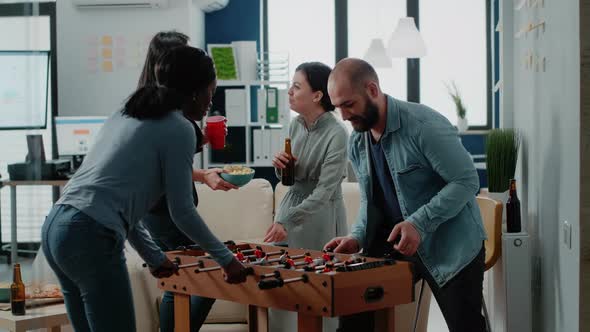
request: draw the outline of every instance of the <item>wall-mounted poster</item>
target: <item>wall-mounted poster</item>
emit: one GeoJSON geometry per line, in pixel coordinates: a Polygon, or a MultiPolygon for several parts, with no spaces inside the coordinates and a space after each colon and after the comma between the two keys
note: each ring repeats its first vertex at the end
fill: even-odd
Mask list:
{"type": "Polygon", "coordinates": [[[212,58],[215,64],[217,75],[217,80],[239,80],[237,60],[234,48],[231,44],[208,44],[208,50],[209,54],[212,58]]]}

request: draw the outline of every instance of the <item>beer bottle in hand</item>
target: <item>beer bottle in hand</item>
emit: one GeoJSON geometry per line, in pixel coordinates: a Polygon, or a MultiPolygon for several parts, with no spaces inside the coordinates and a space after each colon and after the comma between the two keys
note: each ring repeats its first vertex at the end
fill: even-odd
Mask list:
{"type": "Polygon", "coordinates": [[[509,197],[506,204],[507,231],[509,233],[516,233],[521,232],[521,218],[520,201],[517,195],[516,188],[516,180],[512,179],[510,181],[510,186],[509,197]]]}
{"type": "Polygon", "coordinates": [[[22,280],[21,273],[20,264],[16,263],[13,270],[13,282],[11,285],[11,295],[10,299],[11,303],[11,310],[13,315],[25,315],[25,286],[22,280]]]}
{"type": "Polygon", "coordinates": [[[291,150],[291,142],[290,138],[285,138],[285,152],[289,157],[289,161],[286,166],[286,167],[282,169],[281,176],[281,183],[286,186],[292,186],[295,182],[295,162],[291,150]]]}

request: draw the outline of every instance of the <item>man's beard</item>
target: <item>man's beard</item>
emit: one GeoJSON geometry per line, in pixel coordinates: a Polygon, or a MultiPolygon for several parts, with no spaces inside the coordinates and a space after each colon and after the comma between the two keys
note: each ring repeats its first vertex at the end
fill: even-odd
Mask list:
{"type": "Polygon", "coordinates": [[[365,132],[371,129],[377,122],[379,118],[378,106],[372,102],[367,98],[366,99],[365,110],[362,115],[358,116],[354,116],[349,119],[350,120],[354,130],[358,132],[365,132]]]}

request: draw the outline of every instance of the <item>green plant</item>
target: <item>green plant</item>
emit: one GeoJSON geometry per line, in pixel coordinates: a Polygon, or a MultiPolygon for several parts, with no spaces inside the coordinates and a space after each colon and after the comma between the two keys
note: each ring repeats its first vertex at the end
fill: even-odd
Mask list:
{"type": "Polygon", "coordinates": [[[456,108],[457,116],[462,119],[465,118],[466,114],[466,109],[462,101],[462,99],[457,87],[454,81],[452,81],[450,87],[447,83],[446,85],[448,92],[455,105],[456,108]]]}
{"type": "Polygon", "coordinates": [[[488,188],[490,192],[503,192],[509,189],[509,181],[514,178],[520,142],[520,135],[515,129],[493,129],[488,133],[486,143],[486,159],[488,183],[488,188]]]}
{"type": "Polygon", "coordinates": [[[215,47],[211,47],[211,56],[213,59],[215,64],[217,75],[218,80],[234,80],[238,79],[236,60],[234,55],[234,51],[232,46],[219,46],[215,47]]]}

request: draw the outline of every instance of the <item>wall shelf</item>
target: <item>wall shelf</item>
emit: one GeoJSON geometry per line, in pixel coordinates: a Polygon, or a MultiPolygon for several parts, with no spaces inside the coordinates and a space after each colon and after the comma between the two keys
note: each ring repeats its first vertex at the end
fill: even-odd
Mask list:
{"type": "Polygon", "coordinates": [[[275,152],[282,148],[284,139],[288,134],[290,119],[290,110],[288,101],[287,90],[289,86],[289,81],[260,81],[218,81],[218,93],[223,93],[222,99],[218,102],[218,110],[228,116],[228,133],[226,144],[228,150],[217,152],[207,147],[202,155],[202,164],[204,169],[212,167],[222,167],[226,165],[241,165],[253,167],[272,167],[271,160],[275,152]],[[278,93],[276,101],[278,112],[278,122],[269,123],[265,122],[267,112],[266,101],[266,87],[278,88],[278,93]],[[228,90],[234,90],[234,86],[244,90],[243,101],[237,102],[232,98],[232,104],[228,104],[226,94],[228,90]],[[241,120],[231,124],[231,113],[241,120]],[[219,103],[224,102],[223,106],[219,103]]]}

